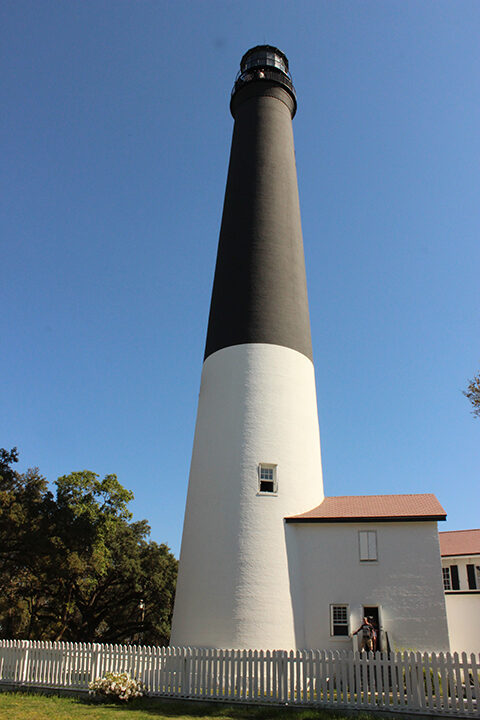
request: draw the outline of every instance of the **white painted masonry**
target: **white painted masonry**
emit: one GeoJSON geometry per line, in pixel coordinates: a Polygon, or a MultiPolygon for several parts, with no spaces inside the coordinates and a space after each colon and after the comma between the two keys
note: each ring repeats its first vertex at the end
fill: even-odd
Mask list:
{"type": "Polygon", "coordinates": [[[450,641],[450,647],[452,652],[465,652],[478,654],[480,651],[480,594],[474,592],[470,593],[453,593],[445,595],[450,641]]]}
{"type": "Polygon", "coordinates": [[[245,344],[224,348],[208,357],[203,368],[182,542],[171,643],[176,646],[188,645],[197,647],[287,649],[296,647],[290,578],[288,568],[284,517],[306,511],[323,501],[323,491],[316,395],[313,364],[306,356],[290,348],[265,344],[245,344]],[[270,463],[277,466],[278,492],[274,495],[259,494],[258,489],[258,463],[270,463]]]}
{"type": "Polygon", "coordinates": [[[333,649],[352,649],[352,638],[330,636],[330,604],[347,604],[350,623],[350,634],[360,626],[363,615],[363,606],[379,606],[380,626],[388,633],[392,650],[448,651],[449,647],[437,528],[436,522],[320,523],[288,524],[288,531],[292,531],[290,542],[296,544],[299,568],[296,591],[297,617],[297,645],[303,647],[333,649]],[[377,531],[378,561],[360,562],[358,534],[360,530],[377,531]]]}

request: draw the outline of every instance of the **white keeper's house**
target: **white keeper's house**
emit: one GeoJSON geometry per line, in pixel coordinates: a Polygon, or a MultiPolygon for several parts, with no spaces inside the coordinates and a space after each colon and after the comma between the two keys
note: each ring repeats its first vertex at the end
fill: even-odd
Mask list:
{"type": "Polygon", "coordinates": [[[359,627],[364,616],[371,617],[380,629],[377,650],[418,650],[434,651],[448,649],[448,635],[441,578],[437,521],[445,519],[445,512],[433,494],[406,495],[326,497],[317,508],[287,519],[287,538],[296,549],[297,584],[292,595],[297,606],[295,615],[298,619],[297,637],[300,647],[317,647],[327,649],[352,649],[351,633],[359,627]]]}
{"type": "Polygon", "coordinates": [[[443,579],[451,651],[473,653],[478,653],[480,646],[480,529],[439,532],[443,579]]]}
{"type": "MultiPolygon", "coordinates": [[[[265,45],[250,49],[242,59],[230,102],[234,128],[202,373],[179,568],[171,641],[174,646],[252,649],[351,649],[359,636],[351,637],[366,614],[379,625],[379,647],[386,650],[448,651],[449,639],[437,525],[447,514],[433,494],[324,497],[315,381],[292,125],[298,104],[286,56],[277,48],[265,45]]],[[[461,587],[472,581],[473,554],[464,565],[454,552],[461,587]]],[[[455,600],[464,605],[479,598],[470,587],[463,597],[447,595],[448,610],[455,600]]]]}

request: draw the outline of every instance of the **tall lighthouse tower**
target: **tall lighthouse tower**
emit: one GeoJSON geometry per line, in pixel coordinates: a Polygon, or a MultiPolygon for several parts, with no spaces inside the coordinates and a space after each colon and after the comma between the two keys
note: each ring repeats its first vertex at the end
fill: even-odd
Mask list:
{"type": "Polygon", "coordinates": [[[185,516],[171,645],[227,648],[295,648],[295,632],[287,526],[283,518],[307,511],[323,501],[323,492],[317,407],[292,126],[297,104],[285,54],[273,46],[255,46],[243,56],[229,106],[235,121],[209,320],[185,516]]]}

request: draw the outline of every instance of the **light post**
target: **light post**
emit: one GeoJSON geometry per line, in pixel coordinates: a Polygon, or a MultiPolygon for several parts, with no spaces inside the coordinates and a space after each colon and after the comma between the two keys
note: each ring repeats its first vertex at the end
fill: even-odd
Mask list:
{"type": "Polygon", "coordinates": [[[140,617],[141,629],[138,634],[138,639],[139,645],[143,639],[143,626],[145,614],[145,602],[143,598],[139,600],[138,608],[140,611],[140,617]]]}

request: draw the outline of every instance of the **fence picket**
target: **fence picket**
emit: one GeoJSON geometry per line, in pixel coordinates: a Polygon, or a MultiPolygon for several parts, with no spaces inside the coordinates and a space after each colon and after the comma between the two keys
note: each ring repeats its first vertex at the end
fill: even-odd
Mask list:
{"type": "Polygon", "coordinates": [[[456,708],[454,685],[453,668],[452,657],[450,653],[446,653],[446,659],[445,668],[447,681],[446,684],[446,689],[444,689],[444,701],[446,708],[452,709],[456,708]]]}
{"type": "Polygon", "coordinates": [[[476,700],[476,710],[478,714],[478,712],[480,705],[480,653],[477,657],[473,652],[470,656],[471,664],[471,675],[473,687],[473,693],[476,700]]]}
{"type": "Polygon", "coordinates": [[[440,688],[440,710],[444,712],[448,711],[449,706],[448,699],[448,685],[446,669],[446,656],[441,652],[438,656],[440,676],[439,680],[440,688]]]}
{"type": "Polygon", "coordinates": [[[272,664],[271,651],[267,649],[266,654],[265,681],[265,685],[266,699],[268,702],[272,702],[272,681],[273,673],[272,664]]]}
{"type": "Polygon", "coordinates": [[[376,669],[375,654],[373,651],[369,651],[367,660],[368,662],[368,676],[369,680],[368,695],[368,702],[369,706],[375,706],[376,690],[376,669]]]}
{"type": "Polygon", "coordinates": [[[434,698],[434,703],[433,708],[437,711],[441,711],[442,707],[442,700],[440,682],[439,683],[440,676],[440,672],[438,663],[438,659],[436,655],[431,655],[430,662],[432,670],[432,675],[434,698]]]}
{"type": "Polygon", "coordinates": [[[228,677],[229,687],[228,698],[234,700],[235,698],[235,651],[230,649],[228,657],[228,677]]]}
{"type": "Polygon", "coordinates": [[[257,699],[260,701],[265,701],[265,681],[266,661],[265,652],[261,649],[258,653],[258,657],[257,661],[258,665],[258,689],[257,699]]]}
{"type": "Polygon", "coordinates": [[[464,699],[465,701],[467,714],[472,714],[473,709],[472,687],[470,682],[469,667],[466,651],[461,654],[461,673],[463,680],[463,685],[465,689],[465,694],[464,699]]]}
{"type": "Polygon", "coordinates": [[[411,688],[408,661],[408,655],[406,651],[399,654],[400,660],[398,668],[398,683],[400,707],[404,709],[411,707],[411,688]]]}
{"type": "Polygon", "coordinates": [[[349,705],[353,705],[355,694],[354,664],[354,656],[353,652],[347,652],[345,658],[346,656],[346,670],[345,668],[346,681],[345,704],[349,705]]]}
{"type": "Polygon", "coordinates": [[[423,673],[423,667],[420,653],[411,653],[413,665],[412,679],[415,684],[415,694],[417,706],[421,709],[424,710],[426,706],[425,697],[425,691],[423,673]]]}
{"type": "Polygon", "coordinates": [[[459,660],[459,656],[457,652],[455,652],[452,657],[452,676],[454,677],[453,696],[454,707],[459,711],[462,712],[464,708],[464,698],[460,664],[459,660]]]}
{"type": "Polygon", "coordinates": [[[309,678],[311,675],[311,650],[306,650],[301,652],[302,656],[301,672],[302,684],[301,693],[302,699],[302,703],[307,704],[309,701],[309,678]]]}

